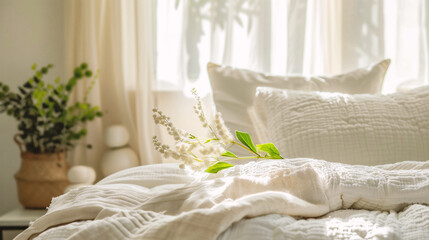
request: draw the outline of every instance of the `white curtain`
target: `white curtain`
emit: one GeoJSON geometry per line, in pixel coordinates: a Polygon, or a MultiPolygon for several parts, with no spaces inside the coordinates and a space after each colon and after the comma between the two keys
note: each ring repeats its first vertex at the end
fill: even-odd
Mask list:
{"type": "Polygon", "coordinates": [[[393,92],[402,84],[422,85],[428,83],[429,58],[428,39],[429,4],[424,0],[411,1],[407,0],[352,0],[348,1],[334,0],[215,0],[166,0],[157,2],[157,80],[154,88],[160,90],[172,89],[188,91],[190,87],[195,86],[201,89],[207,88],[207,75],[205,69],[206,62],[211,61],[276,74],[337,74],[374,63],[384,58],[392,58],[392,64],[384,85],[384,92],[393,92]]]}
{"type": "MultiPolygon", "coordinates": [[[[66,6],[66,22],[67,74],[71,76],[74,67],[78,64],[85,61],[94,72],[98,69],[100,74],[94,88],[89,96],[89,101],[95,105],[99,105],[104,113],[103,117],[94,122],[88,124],[88,136],[82,142],[91,144],[95,147],[89,150],[85,148],[83,144],[78,145],[72,154],[72,163],[89,165],[98,169],[101,157],[106,147],[102,138],[104,129],[110,125],[119,124],[125,125],[130,133],[130,145],[139,155],[141,164],[159,163],[161,159],[154,153],[151,139],[154,134],[154,127],[151,119],[153,104],[153,97],[151,84],[154,78],[154,53],[155,45],[153,32],[154,8],[152,1],[139,1],[73,0],[68,0],[66,6]]],[[[80,82],[75,92],[74,99],[82,101],[87,86],[86,82],[80,82]]]]}
{"type": "MultiPolygon", "coordinates": [[[[102,133],[107,126],[114,124],[125,124],[131,133],[131,146],[139,153],[142,164],[160,162],[159,155],[153,152],[151,137],[156,129],[152,124],[150,109],[153,105],[153,89],[158,97],[157,102],[162,106],[173,108],[177,112],[168,112],[176,122],[188,124],[178,126],[185,128],[193,127],[199,122],[191,121],[184,109],[193,107],[176,91],[182,91],[187,95],[191,87],[197,87],[202,96],[210,92],[205,64],[209,61],[275,74],[338,74],[374,63],[384,58],[391,58],[392,62],[384,86],[384,92],[394,92],[398,87],[407,88],[428,83],[429,61],[429,4],[424,0],[351,0],[347,1],[333,0],[162,0],[67,0],[66,8],[67,58],[68,74],[71,75],[73,67],[83,61],[88,62],[91,69],[100,69],[100,77],[89,98],[91,103],[100,105],[105,113],[103,118],[89,124],[89,136],[84,140],[96,147],[92,150],[87,150],[82,146],[77,147],[73,155],[74,164],[87,164],[97,168],[104,148],[102,133]]],[[[82,100],[86,83],[80,83],[74,99],[82,100]]]]}

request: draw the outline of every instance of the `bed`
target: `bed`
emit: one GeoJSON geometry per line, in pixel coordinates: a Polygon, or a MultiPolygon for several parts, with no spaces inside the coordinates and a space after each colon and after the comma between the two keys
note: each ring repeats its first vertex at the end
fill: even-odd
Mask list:
{"type": "Polygon", "coordinates": [[[258,136],[258,141],[272,141],[287,155],[285,159],[256,161],[248,160],[215,174],[179,168],[179,164],[162,164],[142,166],[115,173],[94,185],[75,189],[53,200],[46,213],[16,238],[19,239],[235,239],[429,239],[429,87],[424,87],[405,93],[378,95],[389,61],[385,60],[371,67],[332,77],[279,77],[213,64],[208,65],[216,108],[222,112],[229,129],[240,129],[258,136]],[[232,89],[245,83],[246,87],[237,95],[232,89]]]}
{"type": "Polygon", "coordinates": [[[347,165],[311,159],[289,159],[252,162],[222,171],[217,174],[192,174],[174,164],[149,165],[122,171],[110,176],[93,186],[79,188],[53,200],[47,214],[34,222],[18,239],[26,239],[32,236],[38,236],[34,239],[249,239],[427,239],[429,235],[429,202],[429,162],[404,162],[373,167],[347,165]]]}

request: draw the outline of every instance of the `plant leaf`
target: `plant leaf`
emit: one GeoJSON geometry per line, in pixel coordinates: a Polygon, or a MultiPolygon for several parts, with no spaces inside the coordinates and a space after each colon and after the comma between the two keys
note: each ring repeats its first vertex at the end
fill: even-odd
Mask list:
{"type": "Polygon", "coordinates": [[[209,143],[210,141],[219,140],[215,138],[211,138],[213,139],[209,139],[204,142],[205,143],[209,143]]]}
{"type": "Polygon", "coordinates": [[[257,154],[257,150],[254,144],[253,143],[251,138],[249,134],[244,132],[236,131],[236,135],[238,140],[251,150],[253,152],[257,154]]]}
{"type": "Polygon", "coordinates": [[[39,79],[41,79],[43,75],[42,74],[40,71],[37,71],[35,74],[35,76],[39,79]]]}
{"type": "Polygon", "coordinates": [[[237,158],[237,157],[234,153],[227,151],[223,153],[219,156],[221,156],[228,157],[237,158]]]}
{"type": "Polygon", "coordinates": [[[224,169],[229,168],[234,166],[234,165],[224,162],[218,162],[213,165],[209,167],[205,170],[205,172],[212,173],[216,173],[224,169]]]}
{"type": "Polygon", "coordinates": [[[257,145],[257,147],[258,149],[267,153],[268,153],[269,157],[273,159],[283,159],[283,158],[280,154],[279,150],[277,149],[273,143],[264,143],[266,144],[261,144],[257,145]]]}
{"type": "Polygon", "coordinates": [[[38,64],[34,63],[31,68],[32,70],[36,70],[37,66],[37,65],[38,64]]]}

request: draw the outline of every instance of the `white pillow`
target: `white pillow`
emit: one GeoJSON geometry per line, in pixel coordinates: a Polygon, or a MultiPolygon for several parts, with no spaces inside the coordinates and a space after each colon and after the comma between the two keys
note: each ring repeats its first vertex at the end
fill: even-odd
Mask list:
{"type": "Polygon", "coordinates": [[[307,157],[342,163],[372,165],[392,163],[408,160],[429,160],[429,85],[403,93],[396,93],[388,95],[373,95],[365,94],[351,95],[338,93],[308,92],[266,88],[257,88],[255,105],[252,117],[260,117],[252,120],[262,123],[258,129],[261,135],[265,136],[277,146],[283,156],[288,158],[307,157]],[[265,123],[260,119],[266,119],[265,123]],[[261,133],[266,130],[266,134],[261,133]]]}
{"type": "Polygon", "coordinates": [[[249,133],[257,143],[258,141],[255,132],[247,112],[247,108],[251,106],[254,101],[256,88],[259,86],[273,87],[285,89],[312,91],[342,92],[351,94],[366,93],[379,93],[381,89],[384,77],[390,63],[390,59],[386,59],[372,66],[365,68],[361,68],[345,74],[327,77],[321,76],[306,77],[302,76],[271,76],[260,73],[242,69],[238,69],[226,66],[220,66],[213,63],[208,63],[208,72],[213,92],[214,103],[217,111],[221,112],[227,126],[232,131],[238,130],[249,133]]]}

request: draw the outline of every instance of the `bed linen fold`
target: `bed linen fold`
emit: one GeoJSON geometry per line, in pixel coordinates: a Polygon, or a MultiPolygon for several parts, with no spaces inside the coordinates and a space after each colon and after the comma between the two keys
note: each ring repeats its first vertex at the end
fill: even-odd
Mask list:
{"type": "MultiPolygon", "coordinates": [[[[126,171],[102,181],[96,185],[77,189],[54,199],[46,215],[35,221],[29,228],[19,235],[16,239],[26,239],[32,237],[39,239],[49,239],[54,236],[66,239],[89,239],[93,238],[114,239],[215,239],[228,233],[242,221],[275,214],[291,218],[295,221],[302,218],[317,218],[340,209],[357,209],[381,211],[390,211],[394,214],[400,214],[419,205],[421,210],[426,212],[429,201],[429,161],[423,162],[410,161],[373,167],[341,164],[311,159],[287,159],[253,162],[224,170],[216,174],[193,175],[170,166],[168,171],[160,174],[170,174],[170,180],[166,178],[156,183],[147,183],[141,174],[126,171]],[[130,184],[130,175],[133,179],[130,184]]],[[[273,229],[273,235],[288,233],[288,225],[273,229]]],[[[391,236],[403,236],[401,230],[392,229],[391,236]]],[[[425,217],[422,222],[429,225],[429,217],[425,217]]],[[[415,234],[425,234],[424,229],[415,234]]],[[[141,167],[139,171],[145,172],[145,167],[141,167]]],[[[152,165],[148,171],[155,171],[152,165]]],[[[327,238],[329,232],[323,232],[327,238]]]]}

